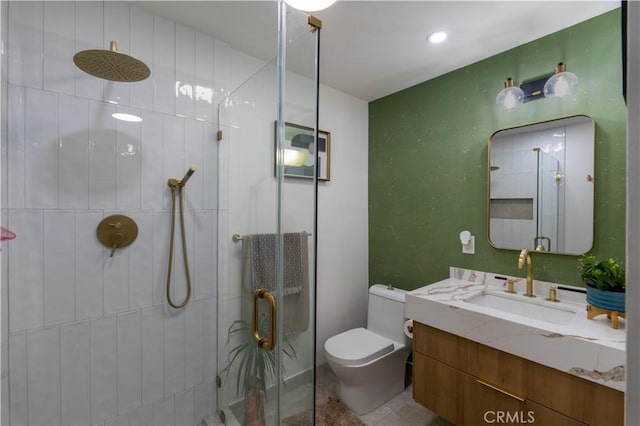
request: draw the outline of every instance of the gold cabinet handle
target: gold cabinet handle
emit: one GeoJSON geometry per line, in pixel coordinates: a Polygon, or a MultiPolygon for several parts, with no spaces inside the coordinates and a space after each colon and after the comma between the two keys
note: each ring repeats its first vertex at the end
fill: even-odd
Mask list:
{"type": "Polygon", "coordinates": [[[269,352],[274,349],[276,342],[276,304],[274,296],[266,289],[261,288],[254,291],[253,296],[253,310],[252,333],[255,340],[259,348],[269,352]],[[266,299],[270,306],[270,330],[269,337],[267,338],[260,336],[258,328],[258,305],[260,299],[266,299]]]}
{"type": "Polygon", "coordinates": [[[524,398],[491,384],[480,379],[477,379],[477,382],[482,385],[490,388],[504,394],[521,402],[524,402],[525,400],[524,398]]]}

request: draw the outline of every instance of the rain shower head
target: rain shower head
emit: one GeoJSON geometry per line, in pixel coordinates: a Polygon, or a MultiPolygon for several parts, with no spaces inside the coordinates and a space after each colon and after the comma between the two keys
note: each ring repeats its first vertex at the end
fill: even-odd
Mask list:
{"type": "Polygon", "coordinates": [[[80,69],[93,76],[111,81],[124,82],[134,82],[146,79],[150,74],[150,70],[148,66],[141,61],[130,56],[117,51],[117,45],[115,41],[111,41],[110,50],[94,49],[81,51],[75,54],[73,61],[80,69]]]}

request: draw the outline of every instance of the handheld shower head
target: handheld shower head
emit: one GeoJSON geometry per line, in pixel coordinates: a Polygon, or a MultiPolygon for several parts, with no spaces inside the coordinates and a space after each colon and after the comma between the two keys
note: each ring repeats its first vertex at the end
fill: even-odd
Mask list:
{"type": "Polygon", "coordinates": [[[181,180],[180,183],[181,186],[184,186],[190,178],[195,172],[196,170],[196,168],[193,164],[187,171],[181,180]]]}
{"type": "Polygon", "coordinates": [[[196,170],[196,166],[192,165],[187,171],[181,180],[179,180],[175,178],[169,178],[169,179],[167,183],[170,188],[179,188],[184,187],[187,182],[196,170]]]}

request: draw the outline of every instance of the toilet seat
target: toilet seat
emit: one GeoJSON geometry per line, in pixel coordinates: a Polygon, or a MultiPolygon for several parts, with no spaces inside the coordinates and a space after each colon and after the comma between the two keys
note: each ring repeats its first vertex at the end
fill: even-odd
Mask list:
{"type": "Polygon", "coordinates": [[[365,364],[386,354],[394,351],[394,342],[386,338],[376,334],[364,328],[356,328],[344,332],[328,339],[325,343],[325,351],[328,359],[334,362],[345,366],[365,364]]]}

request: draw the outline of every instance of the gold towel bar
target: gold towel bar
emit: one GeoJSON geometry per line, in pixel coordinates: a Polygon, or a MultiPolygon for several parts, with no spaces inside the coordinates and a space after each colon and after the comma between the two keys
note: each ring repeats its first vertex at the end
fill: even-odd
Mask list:
{"type": "MultiPolygon", "coordinates": [[[[232,236],[232,240],[235,242],[243,240],[243,237],[239,234],[233,234],[232,236]]],[[[308,233],[307,236],[312,236],[312,234],[310,233],[308,233]]]]}

